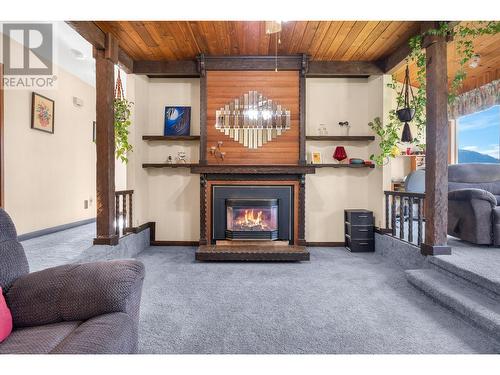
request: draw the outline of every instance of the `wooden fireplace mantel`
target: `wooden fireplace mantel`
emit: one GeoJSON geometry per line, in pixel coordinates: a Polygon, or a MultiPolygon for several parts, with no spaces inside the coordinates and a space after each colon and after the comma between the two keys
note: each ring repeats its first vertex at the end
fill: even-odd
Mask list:
{"type": "Polygon", "coordinates": [[[191,173],[204,174],[271,174],[275,175],[278,174],[291,175],[314,174],[316,169],[312,166],[284,165],[198,165],[191,167],[191,173]]]}

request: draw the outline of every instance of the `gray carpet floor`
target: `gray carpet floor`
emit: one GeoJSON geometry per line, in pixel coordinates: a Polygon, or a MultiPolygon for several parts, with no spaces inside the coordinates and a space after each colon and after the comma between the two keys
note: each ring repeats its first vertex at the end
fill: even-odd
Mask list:
{"type": "Polygon", "coordinates": [[[408,284],[402,270],[374,254],[352,254],[341,248],[311,248],[311,262],[297,263],[198,263],[194,261],[194,248],[151,247],[137,256],[147,268],[141,308],[140,349],[142,353],[398,353],[500,353],[499,344],[482,333],[408,284]]]}
{"type": "Polygon", "coordinates": [[[69,263],[74,259],[81,255],[85,250],[92,246],[93,238],[95,237],[96,227],[95,223],[88,224],[23,241],[22,243],[30,266],[30,271],[33,272],[47,268],[69,263]]]}
{"type": "MultiPolygon", "coordinates": [[[[141,309],[140,336],[140,353],[432,353],[500,353],[500,345],[408,284],[402,270],[374,253],[352,254],[341,248],[311,248],[311,262],[297,263],[198,263],[194,261],[194,248],[182,247],[151,247],[137,256],[147,266],[141,309]]],[[[90,224],[23,242],[32,272],[70,262],[90,246],[95,235],[95,224],[90,224]]]]}

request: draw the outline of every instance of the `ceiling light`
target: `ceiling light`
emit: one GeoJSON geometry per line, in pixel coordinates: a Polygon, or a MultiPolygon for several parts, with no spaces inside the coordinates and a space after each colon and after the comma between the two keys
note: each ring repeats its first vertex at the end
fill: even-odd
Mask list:
{"type": "Polygon", "coordinates": [[[282,28],[282,22],[280,21],[265,21],[266,33],[267,34],[273,34],[281,32],[282,28]]]}
{"type": "Polygon", "coordinates": [[[479,66],[480,60],[480,55],[478,54],[474,54],[471,59],[469,65],[472,68],[477,68],[479,66]]]}

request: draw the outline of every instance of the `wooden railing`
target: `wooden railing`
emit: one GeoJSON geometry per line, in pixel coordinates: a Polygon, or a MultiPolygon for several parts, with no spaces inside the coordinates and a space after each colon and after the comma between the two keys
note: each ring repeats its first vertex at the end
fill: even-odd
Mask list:
{"type": "Polygon", "coordinates": [[[390,230],[389,234],[403,241],[420,246],[422,242],[424,224],[424,205],[425,193],[420,193],[389,191],[384,191],[385,199],[386,229],[390,230]]]}
{"type": "Polygon", "coordinates": [[[133,226],[133,190],[125,190],[121,191],[115,191],[115,213],[116,233],[120,238],[127,233],[129,229],[133,226]]]}

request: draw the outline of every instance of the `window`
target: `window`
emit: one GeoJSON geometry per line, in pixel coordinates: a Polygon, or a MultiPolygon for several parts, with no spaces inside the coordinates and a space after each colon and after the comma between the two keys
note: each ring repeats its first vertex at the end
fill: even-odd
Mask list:
{"type": "Polygon", "coordinates": [[[486,110],[463,116],[458,119],[457,127],[458,163],[500,163],[500,105],[495,105],[486,110]]]}

